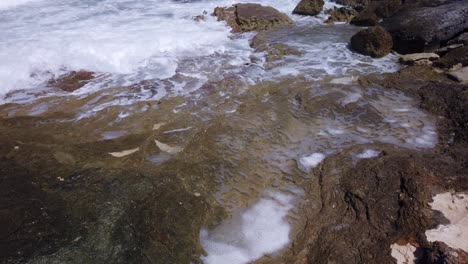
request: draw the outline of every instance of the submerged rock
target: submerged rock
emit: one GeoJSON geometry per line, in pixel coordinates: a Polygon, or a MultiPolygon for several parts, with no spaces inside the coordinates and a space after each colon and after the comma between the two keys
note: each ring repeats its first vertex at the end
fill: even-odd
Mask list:
{"type": "Polygon", "coordinates": [[[383,21],[382,26],[391,33],[394,43],[394,50],[402,54],[432,51],[440,47],[440,45],[456,36],[468,28],[468,1],[458,1],[453,3],[434,7],[424,7],[412,9],[408,9],[394,16],[383,21]]]}
{"type": "Polygon", "coordinates": [[[276,28],[284,27],[293,24],[293,21],[285,14],[280,12],[273,7],[265,6],[258,4],[252,4],[249,3],[245,4],[236,4],[230,7],[216,7],[213,14],[217,17],[218,21],[225,21],[231,27],[233,32],[238,32],[259,31],[276,28]]]}
{"type": "Polygon", "coordinates": [[[373,57],[382,57],[390,53],[392,49],[393,44],[391,35],[387,32],[381,27],[373,27],[361,31],[355,34],[351,39],[351,48],[359,53],[373,57]]]}
{"type": "Polygon", "coordinates": [[[81,88],[91,81],[95,77],[93,72],[91,72],[82,70],[77,72],[73,71],[67,74],[66,75],[56,79],[52,79],[48,82],[48,86],[50,87],[54,87],[68,92],[72,92],[76,90],[81,88]]]}
{"type": "Polygon", "coordinates": [[[324,5],[324,0],[301,0],[297,6],[295,8],[292,13],[294,14],[303,15],[313,16],[317,15],[321,12],[324,5]]]}

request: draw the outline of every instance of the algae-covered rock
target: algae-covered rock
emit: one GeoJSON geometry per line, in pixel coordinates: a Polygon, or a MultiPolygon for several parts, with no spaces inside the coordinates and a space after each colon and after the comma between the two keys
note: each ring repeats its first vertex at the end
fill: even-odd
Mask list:
{"type": "Polygon", "coordinates": [[[382,57],[390,53],[392,49],[393,44],[391,35],[387,32],[381,27],[373,27],[361,31],[355,34],[351,39],[351,48],[359,53],[373,57],[382,57]]]}
{"type": "Polygon", "coordinates": [[[301,0],[298,5],[297,5],[293,11],[293,14],[304,15],[313,16],[317,15],[321,12],[324,5],[324,1],[322,0],[301,0]]]}
{"type": "Polygon", "coordinates": [[[225,21],[231,27],[233,32],[260,31],[275,28],[284,27],[292,24],[294,22],[285,14],[280,12],[273,7],[265,6],[258,4],[252,4],[249,3],[245,4],[236,4],[230,7],[216,7],[213,14],[218,18],[218,21],[225,21]]]}

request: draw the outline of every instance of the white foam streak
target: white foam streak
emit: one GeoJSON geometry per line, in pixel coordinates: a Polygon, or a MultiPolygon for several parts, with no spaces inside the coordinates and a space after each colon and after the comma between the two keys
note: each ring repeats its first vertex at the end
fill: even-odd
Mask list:
{"type": "Polygon", "coordinates": [[[259,200],[254,204],[249,207],[240,215],[236,215],[229,221],[223,223],[213,231],[202,230],[200,237],[201,243],[208,255],[202,257],[202,261],[206,264],[240,264],[249,263],[260,258],[265,255],[274,253],[286,246],[289,242],[290,226],[286,219],[287,214],[293,207],[293,196],[276,192],[267,192],[267,196],[259,200]]]}

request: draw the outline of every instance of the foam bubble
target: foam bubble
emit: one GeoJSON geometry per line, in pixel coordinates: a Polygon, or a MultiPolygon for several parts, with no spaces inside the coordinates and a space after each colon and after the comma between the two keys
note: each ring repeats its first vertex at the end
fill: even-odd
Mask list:
{"type": "Polygon", "coordinates": [[[218,227],[212,231],[202,230],[200,236],[201,244],[207,253],[207,256],[202,256],[201,259],[206,264],[240,264],[249,263],[258,259],[265,255],[274,253],[282,249],[290,242],[289,235],[291,227],[286,219],[287,214],[293,207],[294,196],[282,193],[269,191],[264,199],[262,198],[252,205],[239,215],[235,215],[232,219],[224,222],[218,227]]]}

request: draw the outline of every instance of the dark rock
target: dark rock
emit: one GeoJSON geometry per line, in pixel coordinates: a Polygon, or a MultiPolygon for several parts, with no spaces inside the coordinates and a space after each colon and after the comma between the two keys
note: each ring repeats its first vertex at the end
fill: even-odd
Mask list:
{"type": "MultiPolygon", "coordinates": [[[[430,199],[432,186],[441,184],[446,176],[441,175],[438,168],[427,166],[435,156],[431,155],[421,155],[415,152],[406,152],[393,149],[389,147],[378,157],[371,159],[359,161],[355,166],[349,165],[343,165],[342,160],[351,163],[346,156],[350,153],[345,151],[342,155],[337,155],[326,160],[319,170],[315,171],[318,179],[316,184],[310,184],[311,188],[308,193],[313,194],[310,199],[315,201],[308,207],[307,216],[308,222],[300,237],[293,243],[299,245],[306,244],[307,263],[396,263],[390,253],[390,245],[399,241],[415,240],[417,245],[427,245],[424,234],[427,229],[435,228],[438,223],[449,223],[439,212],[432,211],[427,208],[427,203],[430,199]]],[[[297,245],[294,252],[302,251],[297,245]]]]}
{"type": "Polygon", "coordinates": [[[74,228],[72,223],[67,217],[66,205],[59,195],[50,194],[42,190],[39,185],[37,175],[29,171],[25,168],[6,159],[0,157],[0,199],[1,203],[0,218],[0,262],[5,263],[19,263],[27,259],[40,255],[56,252],[63,243],[67,243],[74,239],[78,228],[74,228]]]}
{"type": "Polygon", "coordinates": [[[351,48],[356,51],[362,54],[367,55],[374,57],[382,57],[390,53],[392,49],[393,44],[391,35],[387,32],[381,27],[373,27],[361,31],[355,34],[351,39],[351,48]]]}
{"type": "Polygon", "coordinates": [[[464,46],[463,44],[454,44],[446,46],[445,46],[434,51],[438,54],[438,55],[443,56],[449,52],[450,51],[455,49],[460,48],[464,46]]]}
{"type": "Polygon", "coordinates": [[[297,6],[295,8],[292,13],[294,14],[303,15],[315,16],[321,12],[324,5],[324,0],[301,0],[297,6]]]}
{"type": "Polygon", "coordinates": [[[87,71],[81,70],[77,72],[73,71],[57,79],[52,79],[48,82],[48,86],[50,87],[54,87],[68,92],[72,92],[78,89],[79,89],[88,83],[95,77],[94,73],[87,71]]]}
{"type": "Polygon", "coordinates": [[[454,3],[432,7],[425,7],[405,10],[390,18],[383,21],[382,26],[392,35],[394,44],[394,50],[402,54],[432,51],[440,47],[441,45],[462,32],[468,27],[468,1],[459,1],[454,3]]]}
{"type": "Polygon", "coordinates": [[[446,68],[450,68],[457,64],[462,64],[462,66],[468,66],[468,46],[467,46],[459,48],[455,49],[454,49],[448,52],[441,58],[435,62],[434,61],[434,65],[439,67],[446,68]]]}
{"type": "Polygon", "coordinates": [[[325,21],[326,23],[343,22],[347,22],[349,23],[357,14],[357,12],[353,9],[343,7],[339,8],[333,8],[335,9],[330,9],[325,11],[325,13],[329,15],[329,18],[325,21]]]}
{"type": "Polygon", "coordinates": [[[368,9],[367,9],[357,15],[352,19],[350,23],[357,26],[374,26],[378,25],[379,18],[372,10],[368,9]]]}
{"type": "Polygon", "coordinates": [[[442,242],[437,241],[432,243],[431,247],[426,249],[423,255],[424,257],[420,259],[421,263],[427,263],[440,264],[438,263],[447,264],[453,264],[464,263],[460,261],[459,253],[442,242]]]}
{"type": "Polygon", "coordinates": [[[448,42],[448,45],[458,44],[462,44],[466,46],[468,46],[468,32],[466,32],[457,37],[453,39],[448,42]]]}
{"type": "Polygon", "coordinates": [[[370,0],[335,0],[333,1],[341,5],[349,6],[355,9],[359,12],[363,10],[367,5],[369,1],[370,0]]]}
{"type": "Polygon", "coordinates": [[[218,21],[226,21],[229,26],[231,27],[233,32],[237,32],[258,31],[288,26],[292,24],[293,22],[288,16],[271,7],[265,6],[258,4],[236,4],[228,8],[224,7],[216,7],[213,14],[218,18],[218,21]]]}

